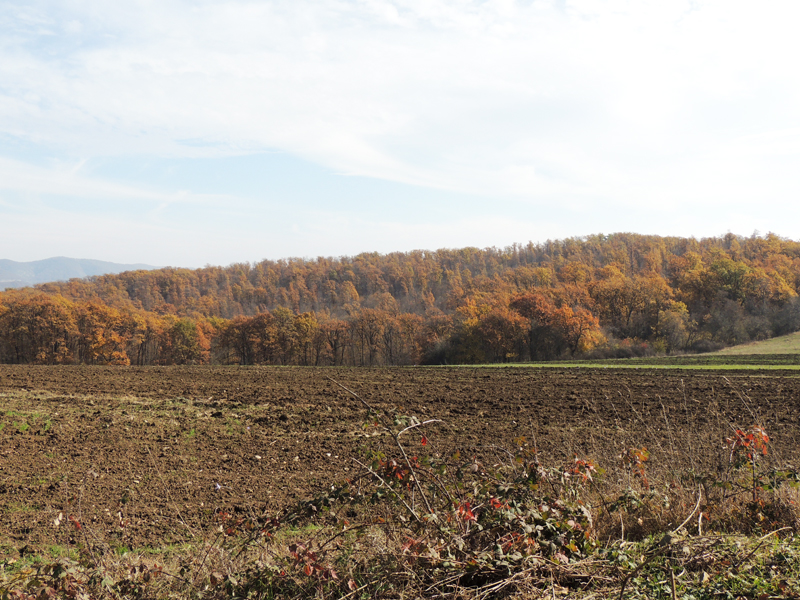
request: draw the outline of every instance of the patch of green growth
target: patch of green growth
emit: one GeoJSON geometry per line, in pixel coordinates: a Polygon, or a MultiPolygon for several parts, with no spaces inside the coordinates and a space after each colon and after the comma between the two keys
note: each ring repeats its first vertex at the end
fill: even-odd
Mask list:
{"type": "Polygon", "coordinates": [[[722,349],[710,354],[720,356],[751,355],[791,355],[800,356],[800,331],[786,335],[772,338],[765,340],[743,344],[722,349]]]}
{"type": "Polygon", "coordinates": [[[240,420],[234,417],[228,417],[225,422],[226,434],[229,436],[238,435],[242,435],[245,433],[245,429],[242,424],[240,420]]]}
{"type": "Polygon", "coordinates": [[[800,370],[800,364],[780,364],[733,362],[708,362],[668,361],[658,362],[654,360],[650,362],[633,362],[639,359],[628,359],[632,362],[607,362],[603,361],[591,362],[574,361],[570,362],[534,363],[527,366],[543,368],[578,368],[601,369],[653,369],[662,370],[666,369],[683,370],[698,370],[721,371],[729,370],[752,371],[793,371],[800,370]]]}
{"type": "Polygon", "coordinates": [[[557,361],[530,363],[503,363],[472,365],[454,365],[447,368],[563,368],[612,369],[669,369],[692,370],[780,370],[791,371],[800,370],[800,355],[746,355],[736,356],[692,355],[690,356],[676,356],[618,359],[557,361]]]}
{"type": "Polygon", "coordinates": [[[47,553],[50,557],[55,558],[65,558],[77,559],[79,555],[76,549],[67,547],[60,545],[55,544],[47,547],[47,553]]]}
{"type": "MultiPolygon", "coordinates": [[[[52,419],[48,413],[34,411],[26,413],[15,410],[10,410],[5,413],[5,416],[10,417],[12,426],[20,433],[25,433],[29,431],[34,431],[40,434],[44,434],[52,429],[53,423],[52,419]]],[[[0,431],[7,424],[3,422],[0,426],[0,431]]]]}
{"type": "Polygon", "coordinates": [[[673,536],[666,545],[660,533],[641,542],[631,543],[618,542],[597,554],[599,559],[608,561],[607,566],[628,574],[621,580],[625,584],[622,595],[614,589],[615,596],[633,600],[657,598],[678,598],[704,600],[723,598],[784,598],[797,597],[800,587],[800,544],[795,536],[780,537],[774,534],[768,534],[761,538],[719,535],[700,537],[673,536]]]}
{"type": "Polygon", "coordinates": [[[40,507],[30,505],[19,502],[10,502],[7,506],[6,510],[10,513],[33,513],[39,511],[40,507]]]}
{"type": "Polygon", "coordinates": [[[177,556],[190,554],[198,549],[198,545],[190,542],[184,542],[182,543],[168,544],[161,546],[135,548],[135,552],[143,555],[162,556],[177,556]]]}

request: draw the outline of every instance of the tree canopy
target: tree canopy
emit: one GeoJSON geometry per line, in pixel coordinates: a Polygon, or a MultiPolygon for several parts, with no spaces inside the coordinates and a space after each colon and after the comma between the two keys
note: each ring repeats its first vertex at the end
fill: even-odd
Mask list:
{"type": "Polygon", "coordinates": [[[619,233],[486,249],[468,248],[386,254],[367,253],[352,257],[278,260],[190,270],[169,268],[153,271],[134,271],[0,292],[0,361],[8,363],[165,364],[207,363],[336,365],[497,362],[552,359],[576,355],[628,356],[640,353],[698,351],[800,330],[800,243],[770,234],[696,239],[619,233]]]}

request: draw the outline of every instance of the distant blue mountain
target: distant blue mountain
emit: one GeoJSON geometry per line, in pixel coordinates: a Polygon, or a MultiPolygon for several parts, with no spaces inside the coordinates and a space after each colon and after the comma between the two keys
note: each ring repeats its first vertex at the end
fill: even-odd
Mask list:
{"type": "Polygon", "coordinates": [[[143,264],[123,264],[87,259],[76,259],[64,257],[56,257],[37,261],[27,262],[18,262],[4,259],[0,259],[0,290],[30,286],[40,283],[59,281],[64,281],[74,278],[81,278],[99,275],[120,273],[125,271],[138,270],[152,270],[160,267],[143,264]]]}

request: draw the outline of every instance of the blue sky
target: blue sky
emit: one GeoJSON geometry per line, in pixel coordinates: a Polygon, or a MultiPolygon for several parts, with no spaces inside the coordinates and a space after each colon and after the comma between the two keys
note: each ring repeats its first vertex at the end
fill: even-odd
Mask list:
{"type": "Polygon", "coordinates": [[[732,0],[397,0],[135,1],[4,1],[0,7],[0,258],[24,261],[61,256],[191,267],[294,256],[330,256],[467,246],[485,247],[617,231],[694,236],[762,232],[800,239],[800,73],[794,64],[800,53],[800,4],[786,0],[757,4],[732,0]]]}

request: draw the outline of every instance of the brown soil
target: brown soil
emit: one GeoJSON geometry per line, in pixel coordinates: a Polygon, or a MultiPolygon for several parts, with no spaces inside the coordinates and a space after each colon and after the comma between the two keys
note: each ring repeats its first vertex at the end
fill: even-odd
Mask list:
{"type": "MultiPolygon", "coordinates": [[[[0,554],[74,543],[77,533],[67,520],[73,516],[83,524],[81,534],[101,545],[135,548],[181,543],[208,532],[216,510],[269,513],[360,470],[353,459],[387,438],[371,437],[366,408],[329,378],[353,390],[372,406],[397,409],[398,413],[443,421],[426,429],[434,452],[460,451],[479,460],[502,461],[521,437],[537,445],[544,464],[567,464],[577,453],[609,469],[608,477],[622,477],[618,457],[625,447],[646,445],[652,452],[650,469],[709,468],[724,455],[724,438],[734,426],[764,425],[774,440],[771,460],[791,464],[800,454],[800,379],[791,373],[557,369],[405,368],[355,369],[192,367],[144,368],[0,366],[0,554]]],[[[414,453],[422,450],[417,429],[406,440],[414,453]]]]}

